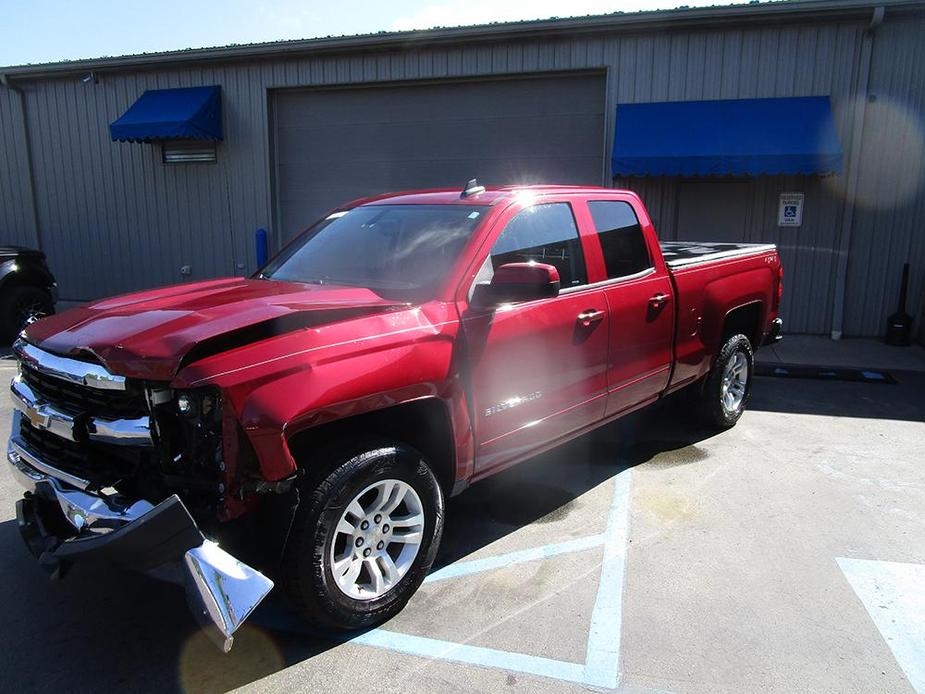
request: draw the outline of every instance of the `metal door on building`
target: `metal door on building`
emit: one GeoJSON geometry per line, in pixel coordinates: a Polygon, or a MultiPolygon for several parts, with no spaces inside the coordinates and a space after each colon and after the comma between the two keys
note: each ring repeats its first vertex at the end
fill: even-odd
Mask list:
{"type": "Polygon", "coordinates": [[[578,73],[541,77],[345,88],[277,91],[272,98],[272,114],[277,240],[283,243],[333,207],[354,198],[405,189],[461,186],[474,176],[483,184],[538,183],[602,185],[604,174],[604,116],[605,90],[603,74],[578,73]]]}

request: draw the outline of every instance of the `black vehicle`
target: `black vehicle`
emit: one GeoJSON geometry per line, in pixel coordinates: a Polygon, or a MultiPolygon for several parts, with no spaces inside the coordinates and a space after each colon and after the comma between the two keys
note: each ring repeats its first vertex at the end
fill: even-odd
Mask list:
{"type": "Polygon", "coordinates": [[[26,248],[13,246],[0,246],[0,339],[7,343],[11,343],[26,324],[40,317],[54,313],[54,305],[57,298],[57,284],[48,266],[43,252],[26,248]]]}

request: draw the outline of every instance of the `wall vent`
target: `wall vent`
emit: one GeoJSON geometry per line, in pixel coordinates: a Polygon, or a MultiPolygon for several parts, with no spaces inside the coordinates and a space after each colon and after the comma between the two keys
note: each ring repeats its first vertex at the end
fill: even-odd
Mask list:
{"type": "Polygon", "coordinates": [[[162,159],[164,164],[198,163],[215,163],[217,159],[217,144],[210,142],[199,142],[169,141],[162,144],[162,159]]]}

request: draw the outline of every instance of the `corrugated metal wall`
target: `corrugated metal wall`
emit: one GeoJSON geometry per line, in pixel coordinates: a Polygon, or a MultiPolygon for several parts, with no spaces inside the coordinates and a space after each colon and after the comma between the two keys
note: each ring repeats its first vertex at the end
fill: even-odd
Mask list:
{"type": "MultiPolygon", "coordinates": [[[[618,103],[671,100],[831,95],[836,109],[836,123],[847,155],[850,148],[861,41],[867,22],[806,22],[717,29],[614,34],[563,39],[535,39],[335,56],[303,57],[101,75],[98,85],[72,78],[23,81],[33,154],[38,214],[44,246],[58,274],[64,299],[84,299],[180,280],[179,266],[191,265],[194,279],[254,269],[253,230],[271,226],[273,203],[269,158],[268,89],[607,68],[608,76],[607,112],[611,120],[618,103]],[[146,89],[219,83],[222,87],[226,138],[215,165],[165,166],[156,146],[110,142],[106,128],[146,89]]],[[[758,179],[746,239],[778,242],[787,268],[786,323],[791,330],[824,333],[831,329],[835,259],[842,231],[843,179],[758,179]],[[784,190],[803,190],[807,196],[804,226],[796,230],[776,228],[777,194],[784,190]]],[[[877,334],[896,280],[888,270],[901,255],[918,258],[916,272],[923,273],[923,193],[919,185],[903,203],[855,215],[846,312],[846,334],[877,334]]],[[[889,13],[874,42],[871,88],[905,107],[904,144],[921,134],[923,47],[921,22],[891,18],[889,13]]],[[[16,95],[0,87],[3,152],[0,156],[0,219],[5,229],[28,229],[31,212],[26,204],[21,127],[17,126],[16,95]]],[[[873,116],[865,130],[864,177],[859,187],[866,195],[893,180],[882,139],[895,143],[896,116],[873,116]]],[[[678,181],[639,179],[628,183],[642,194],[666,236],[673,237],[678,181]]],[[[901,175],[920,175],[908,166],[901,175]]]]}
{"type": "MultiPolygon", "coordinates": [[[[782,311],[787,331],[798,333],[830,333],[835,293],[834,286],[838,240],[841,231],[843,204],[842,196],[829,190],[836,180],[807,176],[762,176],[752,181],[748,193],[746,219],[741,241],[777,243],[785,269],[785,291],[782,303],[782,311]],[[784,192],[803,192],[805,196],[803,223],[799,228],[777,227],[779,195],[784,192]]],[[[618,184],[636,190],[645,201],[661,237],[667,240],[709,240],[709,234],[692,234],[680,228],[677,221],[679,179],[661,177],[650,179],[621,179],[618,184]]]]}
{"type": "Polygon", "coordinates": [[[925,292],[925,18],[914,21],[884,23],[875,37],[859,171],[860,177],[851,240],[846,291],[845,334],[883,335],[887,317],[896,310],[902,264],[907,261],[911,265],[908,312],[916,317],[921,310],[925,292]]]}
{"type": "Polygon", "coordinates": [[[26,140],[21,135],[23,131],[23,117],[20,94],[9,89],[0,88],[0,156],[0,238],[0,245],[22,245],[34,247],[37,242],[29,179],[26,140]]]}
{"type": "Polygon", "coordinates": [[[43,247],[59,280],[62,298],[72,300],[92,298],[137,288],[182,281],[180,265],[191,264],[194,279],[235,273],[235,261],[245,258],[243,230],[266,220],[266,155],[238,135],[243,129],[249,132],[265,118],[265,107],[252,114],[238,110],[236,95],[251,93],[252,88],[231,88],[226,100],[228,144],[222,147],[219,165],[171,166],[162,165],[160,148],[153,145],[132,145],[110,142],[107,124],[121,114],[147,88],[233,82],[234,74],[215,74],[208,70],[188,70],[168,73],[147,72],[107,77],[98,84],[69,80],[32,81],[24,84],[36,190],[37,209],[43,247]]]}

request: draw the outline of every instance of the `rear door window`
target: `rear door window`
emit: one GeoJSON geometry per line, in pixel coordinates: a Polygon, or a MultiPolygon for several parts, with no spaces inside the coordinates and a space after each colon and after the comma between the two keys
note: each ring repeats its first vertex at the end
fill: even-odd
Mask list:
{"type": "Polygon", "coordinates": [[[577,227],[569,203],[561,202],[534,205],[521,211],[507,225],[497,240],[491,252],[491,261],[494,270],[504,264],[535,261],[552,265],[558,269],[562,289],[587,284],[587,274],[577,227]]]}
{"type": "Polygon", "coordinates": [[[594,201],[587,202],[602,248],[608,279],[618,278],[633,275],[651,268],[652,264],[641,226],[630,204],[622,201],[594,201]]]}

